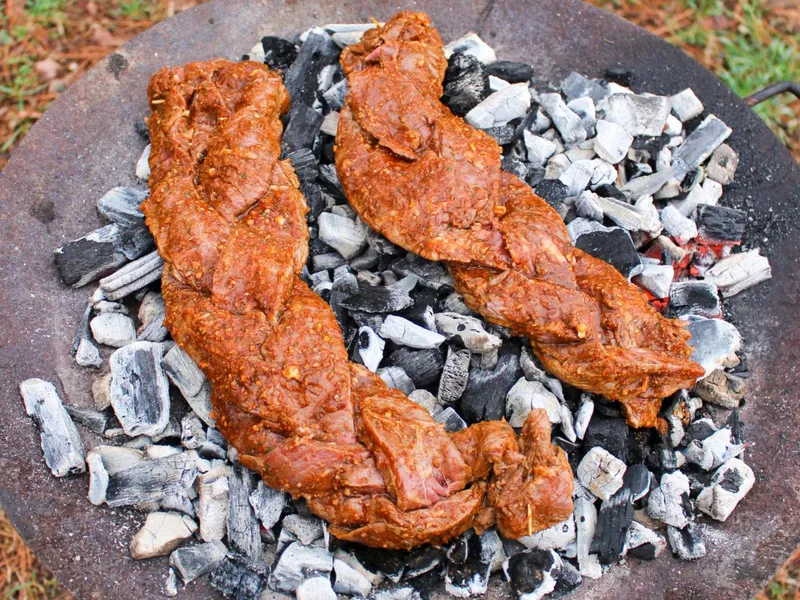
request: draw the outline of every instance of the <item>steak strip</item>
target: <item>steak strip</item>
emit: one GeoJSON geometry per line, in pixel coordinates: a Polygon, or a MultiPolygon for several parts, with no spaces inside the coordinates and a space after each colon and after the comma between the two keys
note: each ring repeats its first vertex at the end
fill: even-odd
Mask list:
{"type": "Polygon", "coordinates": [[[550,423],[543,409],[532,411],[519,438],[506,422],[481,423],[451,436],[428,412],[363,367],[349,362],[339,328],[331,308],[298,277],[308,255],[307,206],[290,163],[280,159],[281,117],[288,109],[289,98],[279,76],[259,63],[217,60],[161,70],[149,82],[151,153],[150,197],[141,206],[165,264],[162,280],[167,326],[176,342],[193,358],[210,380],[214,413],[219,430],[239,451],[242,464],[260,473],[267,485],[305,498],[313,511],[331,522],[330,532],[339,538],[385,548],[409,548],[426,543],[441,544],[471,527],[482,529],[496,522],[503,535],[516,539],[564,520],[572,513],[572,475],[564,451],[550,443],[550,423]]]}
{"type": "Polygon", "coordinates": [[[537,357],[547,370],[571,385],[621,402],[627,422],[634,427],[656,426],[661,399],[682,388],[690,387],[705,371],[690,359],[689,335],[680,321],[667,319],[650,306],[644,294],[612,266],[573,247],[560,215],[518,178],[500,169],[501,148],[490,136],[467,125],[441,102],[442,83],[447,65],[440,36],[424,13],[400,12],[380,27],[366,31],[360,43],[344,48],[341,59],[350,90],[339,118],[335,156],[338,174],[348,200],[364,221],[395,244],[431,260],[445,261],[460,292],[470,308],[519,335],[527,336],[537,357]]]}

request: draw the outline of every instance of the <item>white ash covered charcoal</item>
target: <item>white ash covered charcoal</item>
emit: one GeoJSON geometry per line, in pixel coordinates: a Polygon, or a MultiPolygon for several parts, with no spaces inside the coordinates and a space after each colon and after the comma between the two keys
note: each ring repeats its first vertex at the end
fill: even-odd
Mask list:
{"type": "Polygon", "coordinates": [[[510,557],[504,564],[503,568],[505,576],[519,600],[538,600],[550,594],[556,588],[556,581],[562,566],[562,561],[558,554],[551,550],[528,550],[510,557]]]}
{"type": "Polygon", "coordinates": [[[159,254],[155,251],[126,265],[112,274],[100,280],[100,286],[107,300],[118,300],[160,279],[162,274],[164,263],[159,254]]]}
{"type": "Polygon", "coordinates": [[[616,164],[622,161],[626,156],[630,147],[633,142],[633,137],[620,125],[604,119],[599,119],[596,124],[596,136],[594,139],[593,149],[600,158],[612,164],[616,164]]]}
{"type": "Polygon", "coordinates": [[[307,578],[296,587],[295,594],[297,600],[336,600],[337,596],[332,587],[330,578],[326,576],[315,576],[307,578]]]}
{"type": "Polygon", "coordinates": [[[23,381],[19,387],[26,413],[32,418],[40,430],[41,446],[44,454],[45,462],[55,477],[59,477],[86,472],[86,467],[84,446],[76,427],[63,405],[53,384],[40,379],[33,378],[23,381]]]}
{"type": "Polygon", "coordinates": [[[635,521],[632,521],[628,532],[625,555],[646,560],[652,560],[659,556],[667,546],[667,541],[660,535],[654,531],[635,521]]]}
{"type": "Polygon", "coordinates": [[[304,546],[310,546],[317,540],[323,539],[324,535],[324,528],[323,521],[318,517],[293,514],[285,517],[281,523],[282,529],[291,535],[304,546]]]}
{"type": "Polygon", "coordinates": [[[384,356],[385,341],[371,328],[367,326],[362,326],[358,329],[357,338],[357,344],[356,348],[362,363],[371,371],[376,372],[384,356]]]}
{"type": "Polygon", "coordinates": [[[739,407],[747,391],[747,380],[731,373],[718,369],[703,379],[697,382],[693,390],[699,399],[727,409],[733,409],[739,407]]]}
{"type": "Polygon", "coordinates": [[[333,588],[335,592],[346,595],[359,596],[365,598],[369,597],[372,590],[372,584],[368,578],[361,572],[336,556],[333,561],[334,583],[333,588]]]}
{"type": "Polygon", "coordinates": [[[586,140],[587,135],[580,116],[570,109],[567,106],[560,94],[556,93],[543,93],[538,96],[538,101],[560,134],[565,144],[568,146],[579,144],[586,140]]]}
{"type": "Polygon", "coordinates": [[[435,321],[438,332],[449,340],[455,340],[471,351],[477,353],[486,353],[498,348],[502,345],[502,340],[497,336],[486,331],[484,326],[480,319],[451,312],[443,312],[435,314],[435,321]]]}
{"type": "Polygon", "coordinates": [[[230,469],[220,467],[216,467],[198,476],[196,484],[198,499],[196,512],[199,522],[199,537],[206,542],[222,541],[227,532],[227,519],[230,491],[229,481],[230,469]]]}
{"type": "Polygon", "coordinates": [[[462,53],[470,55],[476,58],[482,63],[487,65],[496,61],[496,55],[494,50],[480,38],[478,34],[471,32],[464,36],[447,44],[444,48],[445,57],[449,59],[454,53],[462,53]]]}
{"type": "Polygon", "coordinates": [[[425,409],[434,417],[444,409],[444,405],[429,391],[422,389],[417,389],[409,394],[408,398],[425,409]]]}
{"type": "Polygon", "coordinates": [[[110,398],[113,409],[126,434],[131,437],[141,435],[154,436],[164,431],[169,421],[170,398],[168,380],[162,366],[162,356],[163,348],[161,344],[149,342],[134,342],[115,351],[109,359],[111,370],[110,398]]]}
{"type": "Polygon", "coordinates": [[[356,257],[363,251],[367,244],[366,238],[367,234],[366,226],[361,223],[347,217],[327,212],[323,212],[319,217],[319,239],[333,248],[348,260],[356,257]]]}
{"type": "Polygon", "coordinates": [[[755,476],[751,468],[738,458],[731,458],[718,468],[708,485],[701,491],[696,500],[696,505],[698,509],[719,521],[725,521],[744,497],[752,488],[755,482],[755,476]]]}
{"type": "Polygon", "coordinates": [[[574,428],[577,438],[583,440],[587,429],[591,421],[594,411],[594,403],[589,394],[582,394],[579,408],[574,417],[574,428]]]}
{"type": "Polygon", "coordinates": [[[184,584],[188,584],[202,576],[208,574],[226,555],[227,549],[221,541],[214,541],[176,549],[170,554],[169,563],[179,573],[184,584]]]}
{"type": "Polygon", "coordinates": [[[286,507],[289,501],[289,494],[267,487],[260,479],[255,490],[250,494],[249,501],[254,511],[256,517],[260,522],[264,529],[271,529],[280,519],[282,513],[286,507]]]}
{"type": "Polygon", "coordinates": [[[97,200],[97,208],[99,213],[108,220],[124,226],[136,226],[142,224],[144,220],[144,216],[138,206],[149,196],[149,192],[127,187],[114,187],[97,200]]]}
{"type": "Polygon", "coordinates": [[[662,476],[659,487],[652,490],[648,497],[647,514],[650,518],[657,520],[679,529],[684,528],[689,522],[689,515],[686,508],[690,502],[689,498],[690,488],[688,477],[679,471],[672,473],[666,473],[662,476]]]}
{"type": "Polygon", "coordinates": [[[740,334],[734,325],[719,319],[708,319],[696,317],[689,321],[687,328],[691,335],[688,342],[693,348],[693,353],[691,359],[701,365],[706,371],[706,377],[719,368],[731,367],[739,364],[739,360],[736,354],[741,348],[742,342],[740,334]]]}
{"type": "Polygon", "coordinates": [[[496,531],[489,530],[480,535],[472,535],[469,539],[467,545],[467,557],[463,560],[452,561],[453,554],[447,562],[447,567],[445,575],[445,588],[448,593],[456,597],[463,598],[484,595],[488,589],[489,578],[492,572],[502,567],[505,556],[502,543],[496,531]]]}
{"type": "Polygon", "coordinates": [[[575,518],[572,514],[569,518],[548,528],[530,535],[520,538],[519,542],[529,549],[550,550],[563,550],[576,542],[576,535],[575,518]]]}
{"type": "Polygon", "coordinates": [[[705,544],[700,534],[698,526],[693,523],[689,523],[684,527],[679,529],[671,525],[667,527],[668,539],[673,553],[683,560],[694,560],[706,556],[707,552],[705,544]]]}
{"type": "Polygon", "coordinates": [[[627,94],[613,94],[608,99],[608,108],[604,116],[605,120],[620,125],[630,136],[660,136],[664,128],[669,112],[669,100],[663,96],[627,94]]]}
{"type": "Polygon", "coordinates": [[[725,298],[733,296],[772,277],[771,267],[767,258],[760,255],[759,249],[753,249],[746,252],[735,254],[718,262],[704,273],[705,280],[715,284],[725,298]]]}
{"type": "Polygon", "coordinates": [[[599,204],[604,215],[621,227],[629,231],[643,231],[655,236],[659,235],[663,229],[663,226],[659,220],[648,214],[644,211],[633,206],[612,198],[606,198],[599,196],[596,200],[599,204]]]}
{"type": "Polygon", "coordinates": [[[669,97],[669,102],[672,112],[677,116],[680,121],[685,122],[701,115],[704,109],[702,102],[697,97],[691,88],[686,88],[680,92],[669,97]]]}
{"type": "Polygon", "coordinates": [[[137,331],[137,340],[144,341],[161,342],[167,339],[169,333],[164,325],[165,313],[166,312],[165,305],[162,295],[158,292],[148,291],[143,298],[138,311],[138,317],[141,325],[137,331]]]}
{"type": "Polygon", "coordinates": [[[293,542],[282,552],[274,566],[270,578],[270,586],[278,591],[287,592],[293,592],[301,582],[312,573],[320,573],[329,574],[333,568],[333,559],[330,553],[322,548],[304,546],[297,542],[293,542]]]}
{"type": "Polygon", "coordinates": [[[178,581],[176,571],[170,567],[164,584],[163,591],[164,595],[168,597],[173,597],[177,596],[178,592],[178,581]]]}
{"type": "Polygon", "coordinates": [[[483,100],[466,114],[465,119],[472,126],[479,129],[485,129],[502,126],[513,120],[524,116],[528,113],[531,103],[531,97],[527,83],[519,83],[510,85],[493,93],[483,100]]]}
{"type": "Polygon", "coordinates": [[[728,126],[714,115],[709,115],[686,139],[677,149],[673,155],[672,166],[674,170],[674,176],[681,182],[688,173],[705,161],[730,135],[732,131],[728,126]]]}
{"type": "Polygon", "coordinates": [[[587,97],[591,99],[594,103],[598,103],[608,95],[608,90],[594,80],[586,77],[576,72],[572,72],[561,84],[559,89],[569,103],[577,99],[587,97]]]}
{"type": "Polygon", "coordinates": [[[94,433],[101,435],[111,426],[119,425],[110,410],[100,411],[69,405],[64,405],[64,407],[73,421],[85,427],[94,433]]]}
{"type": "Polygon", "coordinates": [[[254,598],[259,598],[268,586],[270,570],[268,565],[258,562],[253,562],[244,557],[230,551],[226,556],[215,565],[210,573],[210,582],[224,597],[239,600],[254,598]]]}
{"type": "Polygon", "coordinates": [[[474,108],[491,93],[486,66],[473,55],[463,52],[456,52],[449,59],[443,83],[444,92],[443,99],[454,114],[463,117],[474,108]]]}
{"type": "Polygon", "coordinates": [[[739,156],[729,145],[723,143],[713,152],[706,167],[707,174],[710,179],[722,185],[728,185],[732,183],[738,166],[739,156]]]}
{"type": "Polygon", "coordinates": [[[194,457],[187,453],[175,455],[153,460],[142,460],[127,468],[108,474],[108,482],[104,495],[106,503],[111,507],[127,506],[160,500],[169,495],[182,492],[192,485],[198,473],[197,463],[194,457]]]}
{"type": "Polygon", "coordinates": [[[443,425],[446,431],[450,433],[462,430],[467,427],[466,421],[451,407],[446,407],[434,416],[434,420],[443,425]]]}
{"type": "Polygon", "coordinates": [[[675,273],[672,265],[650,264],[643,264],[641,273],[633,278],[633,282],[650,292],[655,298],[660,299],[668,298],[675,273]]]}
{"type": "MultiPolygon", "coordinates": [[[[674,178],[672,167],[658,172],[641,176],[630,180],[621,187],[620,191],[624,193],[626,197],[633,201],[635,201],[643,197],[653,196],[674,178]]],[[[657,233],[652,234],[657,236],[657,233]]]]}
{"type": "Polygon", "coordinates": [[[197,524],[186,515],[173,512],[153,512],[148,514],[144,525],[131,540],[130,549],[131,556],[135,559],[140,560],[169,554],[183,542],[191,537],[197,529],[197,524]]]}
{"type": "Polygon", "coordinates": [[[135,168],[135,174],[138,179],[144,182],[148,181],[150,174],[149,159],[151,150],[151,146],[149,143],[144,149],[137,162],[135,168]]]}
{"type": "Polygon", "coordinates": [[[670,315],[680,317],[690,315],[711,318],[721,315],[721,305],[717,286],[708,281],[688,280],[675,282],[671,285],[669,295],[669,309],[670,315]]]}
{"type": "Polygon", "coordinates": [[[536,135],[527,129],[523,131],[523,138],[526,149],[528,163],[537,167],[544,167],[547,162],[557,151],[557,147],[554,142],[541,136],[536,135]]]}
{"type": "Polygon", "coordinates": [[[522,427],[531,411],[536,408],[541,408],[545,410],[551,423],[556,424],[561,423],[561,413],[559,400],[553,393],[546,389],[543,384],[537,381],[528,381],[525,377],[521,377],[509,391],[506,398],[505,414],[509,424],[517,429],[522,427]]]}
{"type": "Polygon", "coordinates": [[[687,461],[705,470],[715,469],[730,459],[739,455],[747,448],[746,444],[736,443],[732,435],[732,431],[728,426],[715,431],[706,437],[692,439],[683,452],[687,461]]]}
{"type": "Polygon", "coordinates": [[[668,234],[679,243],[685,245],[691,240],[697,237],[698,231],[696,223],[692,220],[682,215],[678,209],[671,205],[668,205],[660,211],[660,218],[666,232],[668,234]]]}
{"type": "Polygon", "coordinates": [[[393,315],[388,315],[384,321],[380,329],[380,333],[381,337],[388,339],[399,345],[417,349],[424,349],[437,348],[445,341],[445,337],[435,332],[420,326],[404,318],[393,315]]]}
{"type": "Polygon", "coordinates": [[[229,488],[229,498],[226,524],[228,544],[234,550],[240,553],[252,561],[257,562],[261,560],[263,555],[259,522],[251,505],[249,499],[255,487],[252,473],[241,465],[235,464],[228,480],[229,488]]]}
{"type": "Polygon", "coordinates": [[[376,373],[388,386],[399,390],[408,395],[416,389],[414,383],[405,371],[401,367],[393,366],[379,368],[376,373]]]}
{"type": "Polygon", "coordinates": [[[372,600],[423,600],[421,594],[414,587],[408,586],[395,586],[382,589],[373,594],[372,600]]]}
{"type": "Polygon", "coordinates": [[[577,476],[582,485],[597,497],[603,500],[607,500],[622,487],[626,464],[601,447],[592,447],[580,462],[577,471],[577,476]]]}
{"type": "Polygon", "coordinates": [[[127,315],[115,312],[103,312],[91,319],[90,324],[91,331],[94,338],[98,343],[116,348],[120,348],[135,341],[137,337],[136,330],[133,320],[127,315]]]}
{"type": "Polygon", "coordinates": [[[163,361],[164,370],[171,381],[181,392],[184,398],[196,414],[208,425],[213,427],[215,423],[211,416],[210,387],[205,376],[193,360],[179,346],[175,345],[165,355],[163,361]]]}
{"type": "Polygon", "coordinates": [[[598,513],[595,504],[595,497],[579,483],[576,482],[574,497],[574,512],[576,528],[576,554],[581,575],[595,580],[602,576],[602,568],[596,554],[590,554],[590,547],[596,531],[598,513]]]}
{"type": "Polygon", "coordinates": [[[83,367],[100,367],[103,361],[98,349],[93,342],[90,326],[90,322],[92,311],[92,306],[90,303],[85,309],[75,335],[73,342],[71,353],[74,357],[77,364],[83,367]]]}

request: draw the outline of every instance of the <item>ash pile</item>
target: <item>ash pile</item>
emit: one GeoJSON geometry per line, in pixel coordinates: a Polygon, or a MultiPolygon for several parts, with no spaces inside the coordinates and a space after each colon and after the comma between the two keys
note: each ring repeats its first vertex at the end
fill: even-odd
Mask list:
{"type": "MultiPolygon", "coordinates": [[[[695,387],[665,400],[660,414],[668,425],[662,432],[628,428],[617,404],[576,389],[547,374],[534,359],[525,341],[473,314],[454,290],[447,269],[405,251],[369,229],[346,202],[333,163],[333,142],[347,86],[338,59],[339,52],[374,24],[313,27],[294,42],[265,36],[245,58],[261,61],[282,73],[292,99],[282,145],[295,168],[309,206],[310,252],[302,277],[334,310],[351,357],[425,408],[450,432],[482,420],[504,418],[519,428],[533,408],[545,408],[554,427],[554,441],[567,451],[575,476],[575,513],[563,523],[518,540],[502,539],[494,529],[479,535],[471,530],[445,547],[396,552],[337,542],[302,502],[267,487],[243,466],[213,424],[208,380],[190,358],[168,338],[158,283],[163,267],[138,207],[147,189],[114,188],[96,202],[108,224],[56,250],[56,261],[65,283],[78,288],[100,279],[82,317],[71,351],[78,365],[98,370],[91,408],[63,404],[53,384],[32,378],[19,386],[27,410],[41,429],[45,462],[57,478],[88,472],[89,502],[141,511],[143,526],[129,542],[133,559],[169,556],[164,593],[170,597],[199,577],[207,577],[227,597],[239,600],[294,593],[299,600],[333,600],[337,594],[385,600],[426,600],[437,588],[459,597],[482,596],[495,579],[523,600],[561,597],[624,561],[654,560],[666,550],[684,560],[700,559],[714,547],[703,531],[728,517],[754,484],[754,474],[744,461],[747,445],[739,409],[746,397],[748,372],[736,326],[723,320],[721,301],[771,277],[768,259],[740,242],[747,226],[746,213],[720,204],[724,186],[733,181],[739,157],[725,142],[732,130],[706,109],[690,88],[667,97],[631,91],[633,74],[615,69],[598,81],[574,72],[557,87],[538,81],[532,65],[502,60],[474,33],[449,44],[444,100],[455,114],[494,137],[503,148],[503,168],[524,180],[564,218],[575,246],[611,264],[640,288],[659,311],[688,322],[694,356],[707,372],[695,387]]],[[[138,178],[147,182],[149,146],[135,167],[138,178]]]]}

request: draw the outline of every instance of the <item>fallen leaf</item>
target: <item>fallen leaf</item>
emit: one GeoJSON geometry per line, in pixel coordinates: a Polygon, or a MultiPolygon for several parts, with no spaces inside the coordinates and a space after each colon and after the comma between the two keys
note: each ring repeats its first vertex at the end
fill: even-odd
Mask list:
{"type": "Polygon", "coordinates": [[[51,57],[35,62],[34,67],[35,71],[42,77],[44,81],[50,81],[56,77],[61,66],[58,62],[51,57]]]}

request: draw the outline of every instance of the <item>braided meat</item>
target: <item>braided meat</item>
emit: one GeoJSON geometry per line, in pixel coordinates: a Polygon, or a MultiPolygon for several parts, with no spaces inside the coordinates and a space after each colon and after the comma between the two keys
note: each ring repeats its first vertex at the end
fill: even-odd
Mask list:
{"type": "Polygon", "coordinates": [[[364,221],[391,241],[430,260],[445,261],[460,292],[471,309],[529,339],[535,353],[547,370],[566,382],[621,403],[629,425],[647,428],[656,425],[661,399],[679,389],[691,386],[704,370],[690,359],[689,335],[679,321],[664,318],[648,304],[645,295],[608,264],[573,247],[560,215],[515,176],[500,170],[501,149],[492,137],[467,125],[440,101],[446,62],[439,35],[424,13],[400,12],[379,28],[368,30],[360,43],[346,47],[340,58],[351,89],[341,112],[336,140],[336,166],[348,200],[364,221]]]}
{"type": "Polygon", "coordinates": [[[314,512],[331,522],[330,532],[339,538],[387,548],[409,548],[425,543],[442,543],[471,527],[480,530],[496,522],[502,534],[516,539],[564,520],[572,513],[572,475],[564,451],[550,444],[550,423],[544,410],[531,411],[519,438],[505,421],[483,422],[451,435],[425,410],[363,367],[349,363],[338,324],[330,307],[297,276],[307,260],[306,204],[290,162],[280,159],[281,115],[288,110],[289,98],[279,76],[260,63],[217,60],[161,70],[150,80],[151,194],[142,207],[165,264],[162,289],[167,311],[167,326],[177,343],[195,360],[210,380],[215,418],[224,437],[239,450],[241,463],[258,472],[269,486],[304,497],[314,512]]]}

